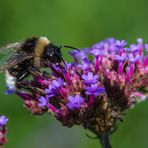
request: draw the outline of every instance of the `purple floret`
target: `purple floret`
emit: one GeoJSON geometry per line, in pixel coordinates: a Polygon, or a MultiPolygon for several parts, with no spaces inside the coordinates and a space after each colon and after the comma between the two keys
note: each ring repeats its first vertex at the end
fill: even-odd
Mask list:
{"type": "Polygon", "coordinates": [[[68,101],[70,102],[67,103],[67,107],[70,109],[75,109],[73,108],[79,109],[84,102],[84,99],[79,95],[75,95],[77,96],[68,96],[68,101]]]}
{"type": "Polygon", "coordinates": [[[135,52],[139,50],[137,45],[133,44],[131,44],[130,47],[131,52],[135,52]]]}
{"type": "Polygon", "coordinates": [[[82,77],[84,81],[84,83],[89,84],[96,83],[98,78],[98,77],[97,73],[95,76],[92,72],[88,72],[88,74],[83,74],[82,77]]]}
{"type": "Polygon", "coordinates": [[[97,83],[93,84],[90,85],[92,86],[87,86],[85,87],[86,91],[85,93],[88,95],[92,95],[97,96],[101,93],[104,93],[105,92],[105,88],[103,87],[99,87],[97,83]]]}
{"type": "Polygon", "coordinates": [[[47,94],[54,95],[56,92],[56,88],[54,86],[50,84],[48,88],[45,89],[45,91],[47,94]]]}
{"type": "Polygon", "coordinates": [[[140,55],[138,53],[135,57],[131,52],[129,55],[128,53],[128,58],[131,63],[137,62],[140,58],[140,55]]]}
{"type": "Polygon", "coordinates": [[[39,107],[43,107],[48,105],[48,98],[46,97],[41,96],[39,99],[40,104],[39,102],[38,105],[39,107]]]}
{"type": "Polygon", "coordinates": [[[54,95],[59,88],[63,85],[64,80],[60,78],[56,78],[58,79],[52,81],[52,82],[46,90],[45,88],[45,92],[49,94],[50,95],[54,95]]]}
{"type": "Polygon", "coordinates": [[[112,37],[105,39],[105,43],[106,42],[109,44],[114,44],[116,40],[113,38],[112,37]]]}
{"type": "Polygon", "coordinates": [[[64,79],[58,78],[55,80],[53,80],[51,85],[53,85],[53,87],[58,88],[60,88],[63,84],[64,81],[62,80],[64,79]]]}
{"type": "Polygon", "coordinates": [[[148,44],[145,44],[145,49],[148,54],[148,44]]]}
{"type": "Polygon", "coordinates": [[[93,48],[91,51],[92,54],[96,56],[101,55],[105,54],[104,53],[104,50],[102,49],[97,48],[93,48]]]}
{"type": "Polygon", "coordinates": [[[120,40],[122,41],[117,40],[115,43],[115,45],[119,48],[123,48],[126,44],[127,46],[127,42],[124,40],[120,40]]]}
{"type": "Polygon", "coordinates": [[[119,62],[123,62],[126,58],[126,53],[122,53],[122,55],[115,55],[115,60],[117,60],[119,62]]]}
{"type": "Polygon", "coordinates": [[[84,60],[82,59],[86,59],[90,51],[90,49],[88,48],[83,49],[85,50],[80,50],[79,54],[78,54],[80,58],[80,59],[84,60]]]}
{"type": "Polygon", "coordinates": [[[142,38],[138,38],[137,41],[138,43],[142,44],[143,43],[143,39],[142,38]]]}
{"type": "Polygon", "coordinates": [[[81,64],[79,64],[79,67],[84,70],[88,70],[90,67],[90,61],[89,63],[88,59],[82,59],[81,64]]]}
{"type": "Polygon", "coordinates": [[[3,126],[7,124],[8,120],[9,119],[5,116],[4,115],[0,116],[0,126],[3,126]]]}

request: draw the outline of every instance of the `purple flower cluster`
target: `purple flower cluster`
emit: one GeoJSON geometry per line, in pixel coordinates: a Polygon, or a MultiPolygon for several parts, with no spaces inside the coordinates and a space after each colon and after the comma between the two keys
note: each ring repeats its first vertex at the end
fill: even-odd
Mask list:
{"type": "Polygon", "coordinates": [[[6,125],[8,121],[8,117],[7,119],[3,114],[1,117],[0,115],[0,145],[3,145],[7,142],[6,135],[7,134],[6,125]]]}
{"type": "Polygon", "coordinates": [[[33,75],[33,80],[24,79],[20,82],[24,85],[17,87],[17,95],[21,96],[25,102],[25,106],[34,114],[42,114],[46,112],[50,112],[52,114],[64,125],[70,127],[76,124],[81,125],[99,135],[102,133],[111,133],[114,129],[117,121],[122,120],[125,110],[130,108],[138,102],[145,100],[148,95],[147,89],[148,87],[148,44],[143,45],[142,39],[138,39],[136,44],[132,44],[129,46],[127,46],[127,42],[123,40],[120,41],[113,38],[105,39],[105,40],[95,44],[91,47],[83,50],[70,52],[70,54],[73,58],[73,62],[69,63],[65,62],[66,69],[59,65],[50,65],[50,71],[52,74],[45,75],[41,73],[39,74],[33,75]],[[32,86],[35,89],[23,87],[25,85],[32,86]]]}

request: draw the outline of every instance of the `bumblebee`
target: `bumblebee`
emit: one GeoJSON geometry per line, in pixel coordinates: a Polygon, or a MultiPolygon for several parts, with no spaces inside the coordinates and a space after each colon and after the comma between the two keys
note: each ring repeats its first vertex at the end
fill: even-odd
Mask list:
{"type": "Polygon", "coordinates": [[[3,49],[12,49],[13,53],[8,59],[3,65],[3,63],[0,58],[0,63],[2,63],[2,65],[0,67],[0,72],[5,72],[6,80],[6,82],[8,89],[12,90],[16,90],[15,89],[16,82],[23,80],[25,77],[29,75],[31,70],[38,70],[43,67],[47,67],[51,64],[61,64],[62,62],[65,63],[62,57],[61,49],[62,47],[66,47],[78,50],[78,49],[75,48],[70,46],[57,46],[53,44],[45,37],[31,37],[33,38],[29,38],[24,41],[12,43],[7,45],[4,47],[0,48],[0,53],[4,54],[3,49]]]}

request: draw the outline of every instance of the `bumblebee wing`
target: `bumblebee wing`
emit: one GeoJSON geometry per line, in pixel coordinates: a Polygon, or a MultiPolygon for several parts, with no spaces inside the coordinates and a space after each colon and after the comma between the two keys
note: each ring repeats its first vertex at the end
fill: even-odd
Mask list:
{"type": "Polygon", "coordinates": [[[33,58],[33,55],[20,54],[16,53],[6,62],[6,63],[1,66],[0,67],[0,72],[6,71],[5,70],[10,68],[24,61],[25,60],[33,58]]]}
{"type": "Polygon", "coordinates": [[[2,47],[0,47],[0,54],[4,54],[10,52],[10,51],[14,51],[19,50],[24,42],[13,42],[15,43],[10,43],[2,47]]]}
{"type": "Polygon", "coordinates": [[[13,56],[17,50],[21,49],[22,43],[24,42],[14,42],[16,43],[11,43],[6,45],[2,47],[0,47],[0,67],[4,67],[2,66],[6,64],[4,63],[8,63],[7,62],[11,57],[13,57],[13,56]]]}
{"type": "Polygon", "coordinates": [[[11,48],[17,50],[15,49],[19,49],[23,42],[15,42],[13,43],[8,44],[7,43],[6,48],[11,48]]]}

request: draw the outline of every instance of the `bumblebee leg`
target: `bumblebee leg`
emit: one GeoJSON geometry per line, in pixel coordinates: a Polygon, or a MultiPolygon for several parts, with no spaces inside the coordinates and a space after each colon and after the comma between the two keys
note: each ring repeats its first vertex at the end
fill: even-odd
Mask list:
{"type": "Polygon", "coordinates": [[[38,77],[42,77],[46,79],[47,78],[48,79],[50,75],[49,74],[49,73],[44,71],[44,72],[41,73],[39,70],[33,67],[29,69],[29,72],[34,76],[38,77]]]}
{"type": "Polygon", "coordinates": [[[38,92],[42,94],[46,94],[47,93],[43,90],[37,87],[34,87],[29,84],[26,83],[22,81],[21,82],[17,82],[17,84],[18,88],[22,88],[28,90],[30,90],[34,92],[38,92]]]}
{"type": "Polygon", "coordinates": [[[25,70],[24,73],[23,71],[21,75],[18,79],[18,81],[20,81],[24,79],[28,74],[27,70],[26,72],[25,70]]]}
{"type": "Polygon", "coordinates": [[[29,68],[29,70],[21,72],[20,76],[18,77],[18,81],[20,81],[24,79],[28,74],[29,76],[29,73],[33,74],[34,76],[38,76],[42,74],[36,69],[34,68],[29,68]]]}
{"type": "Polygon", "coordinates": [[[33,67],[32,66],[29,70],[30,73],[34,76],[41,76],[42,75],[41,72],[37,69],[33,67]]]}

